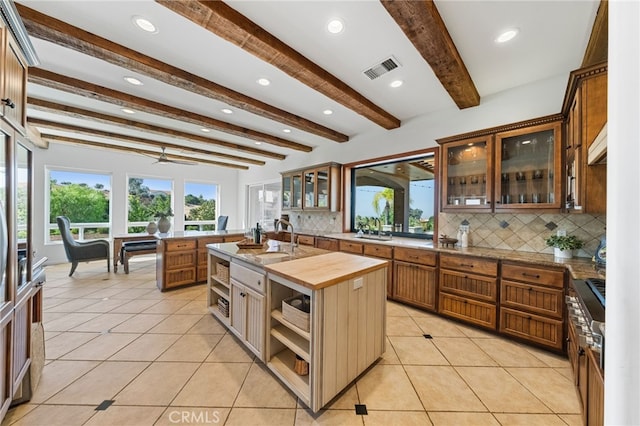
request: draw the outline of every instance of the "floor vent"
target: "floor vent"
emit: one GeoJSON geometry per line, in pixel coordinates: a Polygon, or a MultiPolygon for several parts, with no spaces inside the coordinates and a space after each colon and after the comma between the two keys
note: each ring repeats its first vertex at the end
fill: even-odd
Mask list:
{"type": "Polygon", "coordinates": [[[110,407],[115,401],[116,400],[104,400],[103,402],[98,405],[95,409],[95,411],[103,411],[110,407]]]}
{"type": "Polygon", "coordinates": [[[392,56],[364,71],[363,72],[369,79],[374,80],[382,75],[387,73],[400,66],[399,62],[392,56]]]}
{"type": "Polygon", "coordinates": [[[432,339],[433,337],[429,334],[423,334],[423,337],[426,339],[432,339]]]}
{"type": "Polygon", "coordinates": [[[357,415],[366,415],[368,414],[367,409],[365,404],[355,404],[355,411],[357,415]]]}

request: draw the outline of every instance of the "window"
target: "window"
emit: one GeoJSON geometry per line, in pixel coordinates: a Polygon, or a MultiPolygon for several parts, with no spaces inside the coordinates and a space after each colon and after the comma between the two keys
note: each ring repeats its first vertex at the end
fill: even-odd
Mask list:
{"type": "Polygon", "coordinates": [[[353,233],[359,230],[375,232],[379,230],[397,235],[420,238],[432,238],[435,226],[436,189],[435,185],[437,148],[398,158],[381,160],[371,160],[364,164],[351,165],[351,229],[353,233]]]}
{"type": "Polygon", "coordinates": [[[185,182],[184,212],[185,216],[184,230],[189,230],[206,231],[215,230],[217,225],[216,222],[218,214],[218,185],[210,183],[185,182]]]}
{"type": "Polygon", "coordinates": [[[46,238],[47,242],[61,241],[60,235],[57,225],[56,217],[62,215],[67,216],[71,223],[72,232],[78,240],[87,240],[105,238],[109,238],[111,224],[110,223],[111,175],[88,172],[57,169],[47,169],[48,179],[48,196],[49,221],[46,238]]]}
{"type": "Polygon", "coordinates": [[[253,227],[255,223],[260,223],[261,227],[265,229],[272,229],[274,225],[274,220],[280,218],[281,206],[281,180],[276,182],[252,185],[248,185],[247,218],[248,228],[253,227]]]}
{"type": "Polygon", "coordinates": [[[128,210],[127,233],[138,233],[146,231],[146,226],[149,222],[158,218],[161,214],[169,217],[173,216],[172,204],[173,192],[173,184],[172,180],[157,179],[134,177],[129,177],[128,182],[128,210]]]}

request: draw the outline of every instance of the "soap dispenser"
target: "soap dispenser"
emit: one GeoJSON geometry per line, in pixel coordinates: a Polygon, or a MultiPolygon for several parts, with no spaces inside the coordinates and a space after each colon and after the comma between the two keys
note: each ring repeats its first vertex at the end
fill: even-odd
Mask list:
{"type": "Polygon", "coordinates": [[[469,231],[465,230],[462,232],[461,241],[461,247],[464,248],[468,247],[468,232],[469,231]]]}

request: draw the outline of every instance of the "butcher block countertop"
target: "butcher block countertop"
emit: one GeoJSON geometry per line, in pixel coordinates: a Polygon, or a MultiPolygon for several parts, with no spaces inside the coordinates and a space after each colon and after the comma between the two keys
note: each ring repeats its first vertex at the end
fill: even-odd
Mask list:
{"type": "Polygon", "coordinates": [[[388,261],[360,256],[341,252],[330,252],[309,258],[293,260],[276,264],[265,265],[265,270],[276,275],[313,290],[318,290],[388,266],[388,261]]]}

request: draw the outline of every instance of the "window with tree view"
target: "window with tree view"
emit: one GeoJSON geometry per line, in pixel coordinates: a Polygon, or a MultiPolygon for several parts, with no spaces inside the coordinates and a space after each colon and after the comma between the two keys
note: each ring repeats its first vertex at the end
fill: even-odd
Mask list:
{"type": "Polygon", "coordinates": [[[435,224],[435,174],[435,150],[428,150],[418,155],[358,165],[352,168],[352,197],[351,228],[354,233],[360,230],[366,233],[382,233],[421,238],[432,238],[435,224]]]}
{"type": "Polygon", "coordinates": [[[77,240],[86,240],[108,238],[110,233],[110,226],[111,175],[86,172],[48,169],[49,197],[49,223],[48,242],[61,241],[60,235],[57,225],[56,217],[62,215],[68,217],[71,223],[71,230],[77,240]]]}
{"type": "Polygon", "coordinates": [[[185,215],[184,230],[208,231],[216,229],[218,187],[216,184],[209,183],[189,182],[185,182],[185,190],[184,209],[185,215]]]}
{"type": "Polygon", "coordinates": [[[173,185],[172,180],[154,179],[148,178],[130,177],[128,181],[128,214],[127,233],[138,233],[145,232],[147,224],[152,221],[156,221],[162,217],[166,217],[170,219],[173,215],[172,205],[173,185]]]}

